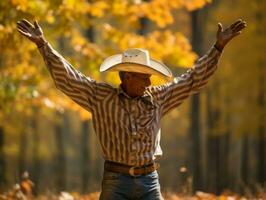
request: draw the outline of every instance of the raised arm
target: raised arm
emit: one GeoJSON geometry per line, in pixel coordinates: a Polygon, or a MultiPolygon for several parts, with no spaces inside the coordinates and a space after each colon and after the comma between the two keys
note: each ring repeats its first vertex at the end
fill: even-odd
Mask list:
{"type": "Polygon", "coordinates": [[[175,77],[173,81],[154,89],[155,93],[158,88],[157,98],[158,96],[161,101],[163,115],[179,105],[190,95],[198,92],[204,86],[205,86],[211,76],[217,68],[218,61],[225,46],[228,42],[236,36],[240,34],[242,29],[246,28],[246,21],[238,20],[227,28],[223,29],[222,25],[223,24],[219,23],[216,37],[217,38],[216,42],[206,54],[198,60],[196,61],[195,65],[191,68],[185,73],[178,77],[175,77]]]}
{"type": "Polygon", "coordinates": [[[36,44],[46,64],[55,83],[56,87],[68,96],[77,103],[87,110],[91,111],[94,102],[96,87],[98,86],[94,80],[90,78],[86,77],[78,71],[73,68],[71,64],[64,59],[60,54],[53,49],[49,43],[45,40],[43,32],[41,28],[35,20],[34,25],[27,21],[23,19],[22,21],[17,22],[17,30],[24,36],[28,38],[28,39],[36,44]]]}

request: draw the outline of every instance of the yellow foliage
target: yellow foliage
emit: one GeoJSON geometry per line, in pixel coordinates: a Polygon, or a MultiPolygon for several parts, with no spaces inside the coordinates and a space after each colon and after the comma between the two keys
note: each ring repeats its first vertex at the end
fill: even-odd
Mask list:
{"type": "Polygon", "coordinates": [[[150,81],[151,79],[151,84],[154,85],[158,85],[163,84],[167,82],[167,80],[162,78],[161,77],[152,75],[150,81]]]}
{"type": "Polygon", "coordinates": [[[152,57],[163,61],[164,59],[167,60],[167,63],[173,66],[185,67],[192,66],[192,65],[196,58],[196,54],[191,52],[191,47],[187,39],[180,33],[173,33],[168,30],[160,32],[156,31],[150,33],[146,36],[136,35],[138,34],[128,33],[122,32],[109,25],[104,26],[103,36],[106,40],[111,41],[118,47],[119,51],[122,51],[126,49],[135,47],[142,48],[149,50],[152,57]]]}
{"type": "Polygon", "coordinates": [[[76,20],[81,19],[84,17],[86,17],[86,15],[90,9],[90,4],[85,0],[65,0],[60,4],[59,8],[55,9],[55,11],[56,15],[62,19],[63,21],[66,20],[65,22],[69,23],[70,22],[76,22],[76,20]]]}
{"type": "Polygon", "coordinates": [[[105,80],[110,83],[114,83],[112,84],[116,87],[118,87],[121,82],[119,76],[118,72],[108,72],[106,75],[105,80]]]}
{"type": "Polygon", "coordinates": [[[155,22],[160,27],[164,27],[169,24],[173,23],[173,17],[171,13],[171,9],[168,4],[163,1],[154,0],[156,1],[146,2],[144,2],[140,4],[134,4],[130,6],[128,10],[129,16],[130,21],[135,21],[140,17],[146,17],[155,22]]]}
{"type": "Polygon", "coordinates": [[[11,3],[14,7],[15,5],[15,7],[17,10],[26,11],[28,3],[28,0],[11,0],[11,3]]]}
{"type": "Polygon", "coordinates": [[[55,18],[53,14],[53,11],[52,10],[48,11],[48,12],[46,16],[46,21],[50,24],[54,23],[55,22],[55,18]]]}
{"type": "Polygon", "coordinates": [[[128,1],[122,0],[117,0],[113,1],[111,9],[112,9],[112,13],[116,15],[127,15],[128,10],[127,10],[129,6],[128,1]]]}
{"type": "Polygon", "coordinates": [[[207,3],[209,3],[213,0],[191,0],[187,1],[184,1],[184,6],[190,11],[201,8],[207,3]]]}
{"type": "MultiPolygon", "coordinates": [[[[207,3],[211,2],[211,0],[180,0],[176,1],[162,0],[155,0],[151,1],[143,1],[140,3],[134,3],[128,6],[128,13],[123,12],[123,14],[128,15],[129,17],[129,21],[134,22],[140,18],[141,17],[146,17],[157,24],[158,26],[163,28],[170,24],[174,23],[173,16],[173,12],[177,9],[184,7],[189,10],[192,10],[197,9],[202,7],[207,3]]],[[[127,5],[125,2],[123,5],[124,9],[127,5]]],[[[126,2],[128,1],[123,1],[126,2]]]]}
{"type": "MultiPolygon", "coordinates": [[[[110,73],[100,76],[99,70],[99,66],[103,59],[112,54],[121,52],[127,48],[136,47],[148,49],[153,58],[163,61],[171,67],[182,66],[191,66],[197,56],[191,50],[188,40],[180,33],[175,33],[166,29],[162,31],[155,30],[146,36],[141,36],[135,33],[137,29],[138,21],[140,17],[146,17],[153,21],[159,27],[165,27],[173,22],[173,12],[178,9],[185,6],[187,1],[181,0],[177,1],[157,0],[152,1],[130,0],[117,0],[113,1],[107,0],[96,1],[78,0],[63,0],[62,2],[23,0],[11,0],[10,3],[3,3],[1,8],[0,19],[2,20],[0,26],[0,42],[1,52],[0,59],[3,57],[0,70],[1,90],[0,94],[1,98],[0,107],[6,106],[5,113],[11,113],[15,110],[22,115],[31,115],[33,105],[41,109],[59,112],[63,112],[68,109],[78,112],[82,119],[88,119],[91,117],[89,113],[60,93],[56,91],[49,73],[37,52],[35,45],[29,42],[17,33],[16,28],[16,20],[26,17],[30,21],[37,19],[42,27],[47,38],[53,45],[55,49],[59,49],[57,45],[59,38],[65,37],[65,42],[63,51],[59,51],[78,69],[82,72],[96,79],[102,79],[117,86],[120,82],[117,73],[110,73]],[[85,33],[90,26],[93,26],[95,33],[95,43],[89,41],[85,33]],[[10,15],[11,10],[13,14],[10,15]]],[[[159,84],[165,82],[156,76],[152,76],[152,84],[159,84]]],[[[203,5],[205,1],[189,1],[194,5],[203,5]]],[[[5,115],[1,112],[0,117],[5,115]]]]}
{"type": "Polygon", "coordinates": [[[106,11],[109,7],[108,3],[104,1],[97,1],[93,3],[92,3],[89,8],[88,11],[89,12],[91,16],[98,17],[103,17],[106,11]]]}
{"type": "Polygon", "coordinates": [[[92,43],[86,38],[77,30],[72,30],[71,33],[70,38],[70,42],[71,46],[74,50],[80,54],[81,54],[86,57],[86,59],[94,60],[94,62],[99,58],[104,57],[104,53],[102,51],[101,47],[95,43],[92,43]]]}

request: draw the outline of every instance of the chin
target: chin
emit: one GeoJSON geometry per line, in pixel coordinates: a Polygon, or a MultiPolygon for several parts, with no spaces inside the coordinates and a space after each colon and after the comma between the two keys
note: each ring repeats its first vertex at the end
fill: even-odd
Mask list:
{"type": "Polygon", "coordinates": [[[144,94],[145,90],[144,90],[138,93],[140,94],[137,95],[142,96],[144,94]]]}

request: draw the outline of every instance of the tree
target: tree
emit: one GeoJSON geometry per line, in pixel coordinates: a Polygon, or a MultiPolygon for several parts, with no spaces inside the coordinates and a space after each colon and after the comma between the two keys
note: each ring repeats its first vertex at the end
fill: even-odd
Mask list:
{"type": "MultiPolygon", "coordinates": [[[[190,131],[192,141],[191,154],[191,168],[193,175],[193,190],[195,191],[199,189],[200,189],[201,185],[202,178],[200,174],[201,170],[201,166],[200,164],[201,160],[200,137],[201,133],[200,132],[200,101],[199,94],[197,94],[192,96],[191,101],[191,107],[190,116],[191,118],[190,131]]],[[[191,12],[192,39],[192,43],[193,49],[198,55],[202,55],[203,53],[203,43],[202,32],[204,31],[201,26],[202,22],[200,12],[202,11],[196,10],[195,10],[191,12]]]]}
{"type": "MultiPolygon", "coordinates": [[[[228,180],[232,189],[240,190],[240,188],[247,185],[255,192],[255,185],[258,183],[263,184],[263,175],[259,175],[262,168],[265,157],[265,139],[263,139],[265,131],[265,121],[265,105],[265,100],[261,91],[265,89],[265,71],[264,73],[265,65],[264,51],[262,47],[265,43],[265,38],[261,34],[265,35],[265,29],[263,28],[265,23],[265,16],[262,10],[264,5],[263,1],[252,2],[246,1],[220,1],[210,12],[211,20],[210,25],[217,21],[222,21],[227,24],[234,18],[242,16],[252,25],[245,33],[230,45],[223,54],[223,58],[220,67],[216,80],[220,80],[220,88],[221,94],[218,99],[214,97],[214,107],[218,106],[218,102],[223,103],[219,105],[222,111],[219,124],[215,125],[217,132],[224,133],[224,138],[229,132],[228,146],[227,157],[229,161],[224,163],[225,158],[222,163],[228,165],[228,180]],[[237,4],[233,13],[228,9],[237,4]],[[244,180],[241,187],[240,186],[239,180],[244,180]],[[239,169],[243,170],[242,176],[239,169]],[[255,15],[259,15],[260,21],[255,15]],[[259,133],[262,133],[260,138],[259,133]]],[[[209,27],[207,32],[214,34],[214,30],[209,27]]],[[[217,88],[212,88],[210,92],[214,93],[217,88]]],[[[206,37],[210,37],[210,33],[206,37]]]]}
{"type": "MultiPolygon", "coordinates": [[[[117,75],[100,75],[98,71],[99,66],[103,59],[110,55],[131,47],[140,47],[148,49],[153,57],[163,61],[171,67],[184,66],[191,66],[196,58],[187,39],[182,33],[173,31],[168,28],[174,21],[172,13],[184,8],[190,10],[204,6],[209,0],[177,1],[156,0],[148,2],[142,1],[85,1],[81,0],[75,1],[70,0],[66,1],[1,1],[0,6],[1,11],[0,18],[0,46],[1,50],[0,75],[0,126],[4,137],[5,133],[9,138],[11,134],[18,139],[18,135],[25,127],[19,119],[27,118],[34,123],[34,127],[38,127],[35,116],[36,111],[43,119],[55,117],[58,112],[63,113],[69,110],[78,112],[82,120],[88,120],[91,116],[56,90],[44,65],[40,63],[40,59],[35,46],[22,39],[16,31],[16,21],[26,17],[29,21],[38,20],[45,31],[48,41],[68,60],[78,69],[87,74],[98,81],[110,81],[116,85],[119,79],[117,75]],[[140,35],[136,33],[143,21],[139,19],[147,19],[153,23],[153,30],[146,34],[140,35]],[[93,27],[95,38],[91,41],[84,33],[89,27],[93,27]],[[10,131],[10,126],[18,125],[16,131],[10,131]],[[61,50],[60,41],[64,41],[64,48],[61,50]],[[87,15],[92,16],[89,21],[87,15]]],[[[34,179],[38,183],[38,178],[40,150],[43,144],[39,140],[44,130],[40,130],[35,136],[35,149],[33,153],[26,156],[34,157],[35,165],[34,179]]],[[[59,131],[55,131],[58,137],[57,141],[60,160],[64,160],[63,147],[59,140],[62,135],[59,131]]],[[[55,127],[60,126],[56,120],[50,123],[55,127]]],[[[10,155],[15,152],[8,151],[4,154],[10,155]]],[[[34,138],[30,138],[28,142],[33,142],[34,138]]],[[[86,123],[83,128],[86,129],[86,123]]]]}

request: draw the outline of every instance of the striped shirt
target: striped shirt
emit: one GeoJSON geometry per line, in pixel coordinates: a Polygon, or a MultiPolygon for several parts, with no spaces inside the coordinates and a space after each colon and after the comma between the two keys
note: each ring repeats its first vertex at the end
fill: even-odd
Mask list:
{"type": "Polygon", "coordinates": [[[101,145],[104,159],[111,161],[133,166],[139,166],[150,163],[154,160],[156,160],[162,156],[162,151],[160,145],[160,139],[161,135],[160,122],[163,116],[178,106],[193,93],[197,93],[207,82],[216,69],[221,52],[213,47],[202,57],[197,61],[193,67],[179,77],[175,77],[172,81],[162,85],[148,87],[142,96],[134,98],[129,97],[120,87],[115,88],[108,84],[104,83],[99,83],[89,77],[87,77],[78,71],[47,43],[39,49],[49,70],[57,88],[81,106],[92,114],[93,127],[101,145]]]}

